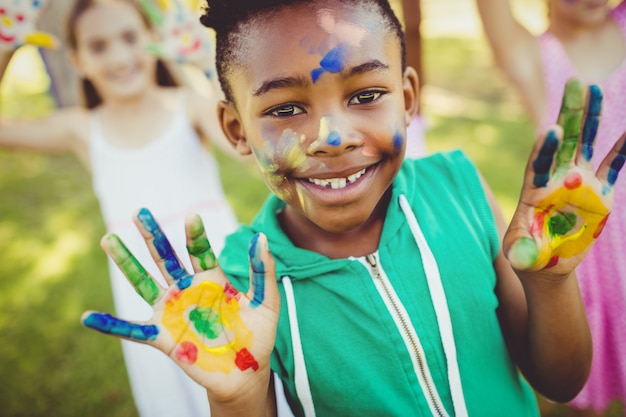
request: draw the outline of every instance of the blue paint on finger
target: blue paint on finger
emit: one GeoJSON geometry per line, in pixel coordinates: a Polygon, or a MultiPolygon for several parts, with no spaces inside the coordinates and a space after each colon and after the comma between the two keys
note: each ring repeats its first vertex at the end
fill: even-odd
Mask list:
{"type": "Polygon", "coordinates": [[[261,256],[261,248],[258,243],[259,235],[257,232],[253,237],[250,243],[249,252],[249,258],[252,271],[253,298],[250,303],[251,307],[255,308],[262,304],[264,300],[265,290],[265,268],[261,256]]]}
{"type": "Polygon", "coordinates": [[[183,289],[189,286],[191,277],[178,260],[174,251],[169,241],[157,223],[149,210],[142,208],[139,212],[137,217],[143,226],[145,230],[149,232],[153,237],[153,244],[160,258],[163,260],[165,268],[175,281],[180,281],[178,286],[183,285],[183,289]]]}
{"type": "Polygon", "coordinates": [[[582,141],[581,154],[587,162],[592,159],[594,150],[594,144],[599,126],[603,97],[602,91],[600,87],[596,85],[591,85],[588,90],[589,94],[587,113],[585,119],[584,128],[582,134],[582,141]]]}
{"type": "Polygon", "coordinates": [[[607,181],[611,187],[616,183],[619,173],[623,167],[623,166],[626,161],[626,141],[622,146],[617,156],[612,160],[607,177],[607,181]]]}
{"type": "Polygon", "coordinates": [[[154,341],[157,337],[159,333],[158,327],[154,325],[140,325],[121,320],[109,314],[96,313],[92,313],[83,320],[84,325],[88,327],[103,333],[121,337],[124,337],[139,341],[154,341]]]}
{"type": "Polygon", "coordinates": [[[550,130],[547,134],[545,140],[540,149],[536,159],[534,160],[532,165],[535,173],[533,183],[535,187],[545,187],[549,181],[551,168],[553,164],[555,154],[558,148],[558,139],[554,130],[550,130]]]}

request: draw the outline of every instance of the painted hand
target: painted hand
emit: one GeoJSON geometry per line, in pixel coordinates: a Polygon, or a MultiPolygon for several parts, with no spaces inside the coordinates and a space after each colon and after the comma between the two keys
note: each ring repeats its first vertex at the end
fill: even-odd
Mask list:
{"type": "Polygon", "coordinates": [[[580,81],[571,80],[567,83],[557,126],[553,127],[536,143],[526,168],[525,179],[519,203],[504,240],[504,252],[515,269],[532,271],[545,270],[558,275],[568,275],[582,260],[605,225],[612,207],[613,199],[613,188],[626,157],[625,135],[618,141],[594,174],[592,164],[595,139],[600,119],[602,92],[598,86],[592,85],[587,89],[580,81]]]}
{"type": "Polygon", "coordinates": [[[56,49],[60,43],[53,35],[35,30],[35,24],[43,5],[44,0],[8,0],[0,3],[0,50],[13,50],[25,44],[30,44],[35,46],[56,49]]]}
{"type": "Polygon", "coordinates": [[[85,326],[104,333],[154,346],[174,360],[185,372],[215,395],[231,396],[247,385],[254,376],[263,373],[269,376],[269,356],[273,349],[280,303],[276,284],[274,261],[268,250],[265,235],[255,235],[250,244],[250,291],[246,294],[238,292],[230,283],[219,267],[206,236],[202,222],[198,216],[188,219],[186,228],[188,249],[196,275],[191,275],[184,269],[168,240],[148,210],[141,209],[135,219],[154,259],[169,285],[165,289],[158,285],[115,234],[106,235],[102,241],[103,248],[125,274],[138,293],[154,308],[152,319],[144,323],[124,321],[108,314],[93,312],[85,312],[81,320],[85,326]]]}
{"type": "Polygon", "coordinates": [[[157,28],[160,35],[160,42],[150,45],[150,49],[157,55],[167,60],[182,63],[189,63],[198,67],[210,78],[215,75],[215,61],[213,44],[208,31],[199,21],[199,15],[192,10],[180,0],[159,0],[156,4],[149,0],[142,0],[140,3],[157,28]]]}

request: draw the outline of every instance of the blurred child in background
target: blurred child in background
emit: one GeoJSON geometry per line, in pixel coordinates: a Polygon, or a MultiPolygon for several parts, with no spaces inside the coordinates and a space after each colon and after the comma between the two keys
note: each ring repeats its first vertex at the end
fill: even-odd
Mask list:
{"type": "MultiPolygon", "coordinates": [[[[214,250],[219,253],[226,235],[235,230],[238,223],[222,189],[217,163],[208,148],[217,145],[234,156],[217,122],[216,104],[220,96],[218,91],[203,96],[190,88],[179,86],[164,62],[148,50],[147,46],[157,41],[149,20],[140,7],[132,0],[76,0],[70,10],[67,33],[73,63],[81,78],[85,107],[71,107],[56,111],[44,118],[30,121],[2,121],[0,129],[0,146],[10,149],[45,152],[72,152],[92,175],[94,191],[99,200],[107,229],[120,235],[139,258],[150,259],[143,240],[129,219],[134,210],[145,205],[158,212],[175,248],[185,250],[183,227],[185,215],[192,211],[200,213],[214,239],[214,250]]],[[[139,413],[142,417],[209,416],[206,392],[160,352],[134,343],[121,342],[134,397],[139,413]]],[[[109,271],[117,314],[128,318],[150,317],[151,310],[114,265],[109,271]]],[[[2,19],[13,19],[13,28],[21,22],[18,8],[29,2],[8,2],[2,19]]],[[[17,43],[0,42],[2,74],[17,43]]]]}
{"type": "MultiPolygon", "coordinates": [[[[607,154],[626,127],[626,21],[626,1],[611,9],[607,0],[548,0],[548,28],[539,37],[532,34],[514,17],[509,0],[477,0],[478,9],[497,64],[504,72],[521,97],[531,119],[539,132],[543,132],[559,113],[560,101],[567,79],[574,77],[600,85],[604,92],[605,104],[600,125],[593,128],[598,129],[595,153],[597,163],[607,154]]],[[[600,237],[588,256],[577,269],[581,289],[593,336],[594,352],[590,378],[582,391],[571,404],[577,408],[600,412],[606,409],[613,400],[626,400],[626,333],[624,325],[626,318],[626,258],[617,254],[626,252],[626,183],[622,182],[616,186],[614,210],[609,221],[611,227],[600,237]]]]}

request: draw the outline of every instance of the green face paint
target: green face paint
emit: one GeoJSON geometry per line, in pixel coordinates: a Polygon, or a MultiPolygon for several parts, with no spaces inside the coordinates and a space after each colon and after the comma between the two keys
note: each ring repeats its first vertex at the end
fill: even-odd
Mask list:
{"type": "Polygon", "coordinates": [[[109,234],[106,238],[112,258],[132,284],[140,296],[151,305],[155,303],[160,293],[159,287],[148,273],[127,248],[117,235],[109,234]]]}

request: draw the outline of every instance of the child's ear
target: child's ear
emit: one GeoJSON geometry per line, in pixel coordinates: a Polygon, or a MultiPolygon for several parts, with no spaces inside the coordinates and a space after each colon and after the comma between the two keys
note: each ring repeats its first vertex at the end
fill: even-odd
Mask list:
{"type": "Polygon", "coordinates": [[[419,107],[419,79],[416,70],[410,66],[406,68],[403,77],[403,86],[405,106],[405,122],[407,126],[414,116],[418,113],[419,107]]]}
{"type": "Polygon", "coordinates": [[[251,154],[251,148],[247,140],[243,126],[240,120],[238,112],[233,103],[223,100],[218,103],[218,117],[223,131],[228,140],[240,155],[247,155],[251,154]]]}

